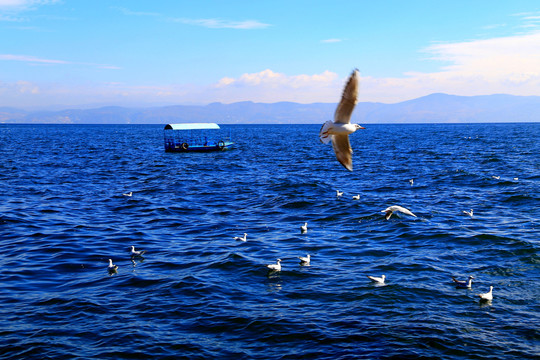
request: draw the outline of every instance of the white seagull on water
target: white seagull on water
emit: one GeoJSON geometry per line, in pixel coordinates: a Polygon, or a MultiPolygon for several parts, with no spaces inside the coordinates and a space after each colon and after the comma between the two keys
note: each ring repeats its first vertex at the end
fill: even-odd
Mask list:
{"type": "Polygon", "coordinates": [[[113,264],[112,259],[109,259],[108,271],[112,273],[117,271],[118,267],[117,265],[113,264]]]}
{"type": "Polygon", "coordinates": [[[468,280],[458,280],[453,277],[452,278],[453,281],[456,285],[456,287],[461,288],[469,288],[469,290],[472,286],[472,279],[474,279],[474,278],[471,274],[468,278],[468,280]]]}
{"type": "Polygon", "coordinates": [[[131,246],[131,253],[130,251],[131,257],[132,259],[136,257],[142,257],[142,256],[146,251],[147,250],[136,251],[134,246],[131,246]]]}
{"type": "Polygon", "coordinates": [[[402,212],[402,213],[416,217],[418,217],[409,210],[403,207],[396,205],[388,207],[384,210],[380,211],[386,213],[385,218],[387,220],[389,220],[393,213],[396,212],[402,212]]]}
{"type": "Polygon", "coordinates": [[[385,282],[385,275],[383,275],[380,277],[376,277],[367,275],[368,278],[374,282],[380,284],[384,284],[385,282]]]}
{"type": "Polygon", "coordinates": [[[307,224],[309,223],[305,222],[305,224],[301,226],[301,233],[306,233],[307,231],[307,224]]]}
{"type": "Polygon", "coordinates": [[[353,195],[352,199],[355,200],[360,200],[360,195],[359,194],[357,195],[353,195]]]}
{"type": "Polygon", "coordinates": [[[310,266],[310,254],[307,254],[306,257],[299,256],[298,259],[300,259],[300,265],[305,266],[310,266]]]}
{"type": "Polygon", "coordinates": [[[270,269],[272,271],[281,271],[281,266],[280,261],[281,263],[281,259],[277,259],[276,264],[270,264],[265,266],[270,269]]]}
{"type": "Polygon", "coordinates": [[[344,192],[342,191],[336,190],[336,195],[337,197],[341,197],[342,196],[344,192]]]}
{"type": "Polygon", "coordinates": [[[473,209],[470,209],[470,211],[465,211],[464,209],[463,213],[466,214],[472,218],[473,216],[473,209]]]}
{"type": "Polygon", "coordinates": [[[247,240],[247,233],[245,233],[244,232],[243,237],[234,237],[234,240],[238,240],[246,242],[247,240]]]}
{"type": "Polygon", "coordinates": [[[320,130],[319,136],[322,143],[326,144],[331,141],[338,161],[348,170],[352,172],[352,151],[349,140],[349,135],[360,129],[365,129],[361,125],[350,123],[352,113],[356,105],[359,85],[359,73],[356,68],[350,76],[343,91],[341,100],[336,109],[334,116],[334,123],[330,120],[324,123],[320,130]]]}
{"type": "Polygon", "coordinates": [[[492,292],[493,288],[493,286],[490,286],[488,293],[477,294],[480,298],[482,302],[482,300],[487,301],[491,301],[493,298],[492,292]]]}
{"type": "Polygon", "coordinates": [[[132,196],[132,192],[128,192],[130,193],[123,193],[124,196],[131,197],[132,196]]]}

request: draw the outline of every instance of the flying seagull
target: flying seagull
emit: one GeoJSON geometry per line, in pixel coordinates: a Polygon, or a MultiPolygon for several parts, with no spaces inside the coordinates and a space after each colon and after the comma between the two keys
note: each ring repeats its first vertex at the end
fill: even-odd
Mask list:
{"type": "Polygon", "coordinates": [[[400,206],[394,205],[395,206],[391,206],[386,209],[381,211],[386,213],[385,218],[387,221],[391,217],[394,212],[402,212],[402,213],[416,217],[416,215],[414,214],[409,210],[405,208],[400,206]]]}
{"type": "Polygon", "coordinates": [[[301,226],[301,233],[306,233],[307,231],[307,222],[305,222],[305,224],[301,226]]]}
{"type": "Polygon", "coordinates": [[[359,73],[356,68],[350,76],[343,91],[341,100],[336,109],[334,116],[334,123],[330,120],[324,123],[320,130],[319,136],[322,143],[326,144],[331,141],[338,161],[348,170],[352,172],[352,151],[349,140],[349,134],[353,133],[359,129],[365,128],[357,124],[351,124],[350,121],[352,113],[357,102],[357,98],[359,85],[359,73]]]}
{"type": "Polygon", "coordinates": [[[271,270],[269,271],[281,271],[281,263],[280,265],[281,259],[277,259],[276,264],[270,264],[265,266],[271,270]]]}
{"type": "Polygon", "coordinates": [[[244,232],[243,237],[234,237],[234,240],[238,240],[246,242],[247,240],[247,233],[245,233],[244,232]]]}
{"type": "Polygon", "coordinates": [[[371,280],[376,283],[383,284],[385,283],[385,275],[383,275],[380,277],[376,277],[367,275],[367,277],[371,280]]]}
{"type": "Polygon", "coordinates": [[[469,288],[469,290],[472,286],[472,279],[474,279],[474,278],[471,274],[468,278],[468,280],[458,280],[453,277],[452,278],[453,281],[456,285],[456,287],[461,288],[469,288]]]}
{"type": "Polygon", "coordinates": [[[336,197],[341,197],[342,196],[344,192],[342,191],[336,190],[336,197]]]}

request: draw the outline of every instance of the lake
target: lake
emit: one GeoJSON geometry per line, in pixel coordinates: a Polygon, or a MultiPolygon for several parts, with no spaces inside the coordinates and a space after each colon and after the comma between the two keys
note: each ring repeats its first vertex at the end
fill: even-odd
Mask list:
{"type": "Polygon", "coordinates": [[[5,359],[270,359],[539,359],[540,259],[540,124],[485,124],[371,125],[351,135],[354,171],[349,172],[337,162],[331,146],[318,142],[319,125],[228,125],[236,145],[234,150],[211,153],[164,153],[162,125],[0,125],[0,278],[0,358],[5,359]],[[399,204],[417,215],[396,214],[386,221],[382,209],[399,204]],[[474,275],[472,289],[457,289],[451,278],[465,279],[474,275]],[[486,292],[493,285],[493,301],[481,303],[477,294],[486,292]],[[143,258],[130,259],[130,246],[146,251],[143,258]],[[387,276],[383,287],[371,282],[366,275],[387,276]],[[271,273],[265,266],[281,259],[282,271],[271,273]],[[301,266],[298,256],[311,255],[311,266],[301,266]],[[109,258],[119,267],[116,273],[107,272],[109,258]],[[233,240],[247,232],[247,242],[233,240]],[[472,218],[462,211],[475,210],[472,218]],[[299,229],[307,221],[308,232],[299,229]]]}

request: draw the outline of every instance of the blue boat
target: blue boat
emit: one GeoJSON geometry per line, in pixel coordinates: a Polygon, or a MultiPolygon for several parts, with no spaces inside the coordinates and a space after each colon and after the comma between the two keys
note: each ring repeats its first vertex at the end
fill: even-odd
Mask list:
{"type": "Polygon", "coordinates": [[[220,151],[230,149],[234,144],[231,140],[231,131],[227,137],[216,123],[184,123],[182,124],[167,124],[164,129],[164,144],[166,152],[199,152],[220,151]]]}

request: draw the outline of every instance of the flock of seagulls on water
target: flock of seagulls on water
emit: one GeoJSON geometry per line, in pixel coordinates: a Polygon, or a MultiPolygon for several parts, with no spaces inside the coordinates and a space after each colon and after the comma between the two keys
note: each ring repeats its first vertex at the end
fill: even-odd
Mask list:
{"type": "MultiPolygon", "coordinates": [[[[380,211],[385,213],[385,219],[389,220],[392,214],[399,212],[414,217],[418,217],[408,209],[398,205],[394,205],[380,211]]],[[[474,276],[470,275],[467,280],[458,280],[454,277],[451,278],[457,289],[458,288],[471,289],[474,276]]],[[[278,258],[275,264],[269,264],[265,266],[268,268],[269,273],[281,272],[282,268],[281,264],[282,260],[278,258]]],[[[137,251],[134,246],[131,246],[130,256],[133,263],[135,258],[142,258],[146,251],[144,250],[137,251]]],[[[385,274],[379,277],[368,275],[366,276],[374,283],[378,285],[385,285],[386,278],[385,274]]],[[[480,297],[480,301],[491,301],[493,298],[492,291],[494,286],[490,286],[488,293],[476,294],[480,297]]],[[[301,266],[310,266],[311,259],[311,255],[307,253],[306,257],[298,256],[301,266]]],[[[117,265],[113,264],[112,259],[109,259],[108,271],[111,275],[117,273],[118,267],[117,265]]],[[[233,240],[246,242],[248,234],[243,232],[243,236],[235,236],[233,240]]],[[[308,232],[308,224],[306,221],[300,228],[301,233],[304,234],[308,232]]],[[[473,208],[468,211],[463,210],[463,213],[473,218],[473,208]]],[[[336,190],[336,197],[340,198],[344,195],[344,191],[336,190]]],[[[353,195],[353,200],[360,200],[360,195],[353,195]]],[[[131,192],[122,194],[125,196],[131,197],[133,193],[131,192]]],[[[409,181],[412,186],[415,180],[411,179],[409,181]]]]}
{"type": "MultiPolygon", "coordinates": [[[[414,217],[418,217],[408,209],[398,205],[393,205],[380,212],[385,212],[385,219],[389,220],[393,213],[399,212],[414,217]]],[[[472,280],[475,278],[471,275],[467,280],[458,280],[454,277],[451,278],[457,288],[472,289],[472,280]]],[[[282,259],[278,258],[275,264],[267,264],[265,268],[268,268],[269,274],[283,271],[281,266],[282,259]]],[[[376,276],[367,275],[367,278],[377,285],[386,285],[386,275],[376,276]]],[[[492,294],[493,286],[490,286],[490,290],[486,293],[476,294],[480,297],[480,301],[491,301],[493,298],[492,294]]],[[[310,266],[311,260],[311,255],[307,254],[306,256],[298,256],[301,266],[310,266]]],[[[301,233],[304,234],[308,232],[308,224],[306,221],[300,228],[301,233]]],[[[235,240],[247,241],[247,233],[243,233],[243,237],[234,237],[235,240]]],[[[336,189],[336,195],[338,198],[343,196],[344,192],[336,189]]],[[[473,209],[469,211],[462,211],[472,217],[473,215],[473,209]]],[[[359,199],[359,194],[358,197],[353,195],[353,199],[359,199]]],[[[411,185],[413,181],[411,178],[411,185]]]]}
{"type": "MultiPolygon", "coordinates": [[[[349,135],[360,129],[366,129],[358,124],[350,124],[352,114],[357,102],[359,86],[359,73],[356,68],[349,77],[346,83],[339,103],[335,111],[334,117],[334,121],[326,121],[322,126],[319,132],[319,139],[324,144],[331,143],[337,159],[347,170],[352,171],[352,150],[349,139],[349,135]]],[[[394,205],[380,211],[385,213],[385,219],[389,220],[393,214],[399,212],[414,217],[418,217],[408,209],[398,205],[394,205]]],[[[466,280],[458,280],[452,277],[452,281],[455,283],[457,288],[462,288],[471,289],[473,277],[472,275],[466,280]]],[[[275,264],[270,264],[266,265],[270,272],[280,272],[282,268],[281,264],[282,260],[278,258],[275,264]]],[[[477,294],[482,301],[491,301],[493,298],[492,291],[494,286],[490,286],[488,293],[477,294]]],[[[366,275],[374,283],[381,285],[385,285],[386,275],[379,276],[381,277],[366,275]]],[[[305,257],[299,256],[301,266],[310,266],[311,257],[309,253],[305,257]]],[[[146,251],[136,251],[133,245],[131,247],[131,259],[133,263],[135,257],[141,257],[146,251]]],[[[109,272],[114,273],[117,271],[118,267],[109,258],[109,272]]],[[[242,237],[234,237],[234,240],[245,242],[247,241],[247,233],[244,233],[242,237]]],[[[306,222],[300,228],[302,234],[306,233],[308,223],[306,222]]],[[[344,195],[344,191],[336,190],[336,197],[340,198],[344,195]]],[[[462,211],[465,214],[473,218],[473,208],[468,211],[462,211]]],[[[352,200],[360,200],[360,194],[352,196],[352,200]]],[[[125,196],[130,197],[134,194],[131,192],[122,194],[125,196]]],[[[409,179],[410,186],[414,186],[414,179],[409,179]]],[[[495,179],[500,179],[500,176],[491,176],[495,179]]],[[[513,179],[517,181],[518,177],[513,179]]]]}

